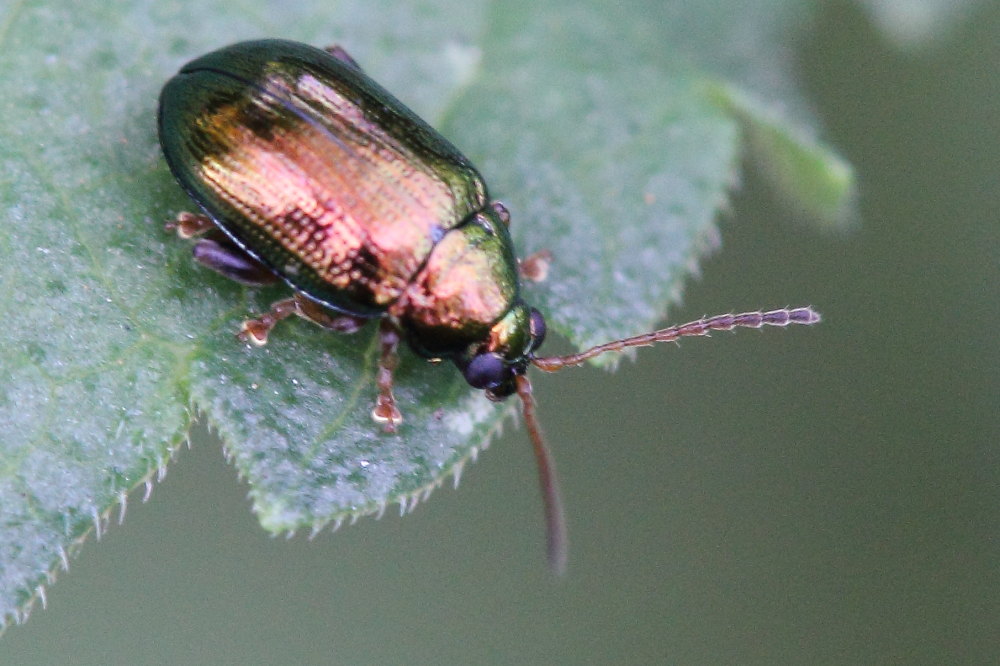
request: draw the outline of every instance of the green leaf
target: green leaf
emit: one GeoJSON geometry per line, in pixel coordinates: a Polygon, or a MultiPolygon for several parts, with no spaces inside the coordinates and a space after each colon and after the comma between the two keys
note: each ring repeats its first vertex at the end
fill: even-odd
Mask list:
{"type": "Polygon", "coordinates": [[[842,227],[856,219],[853,173],[849,164],[808,134],[790,125],[749,95],[727,85],[710,85],[709,89],[720,105],[741,121],[744,131],[745,149],[778,194],[783,195],[790,207],[794,208],[807,219],[828,226],[842,227]]]}
{"type": "Polygon", "coordinates": [[[89,5],[22,0],[0,7],[0,146],[0,311],[6,324],[0,395],[0,619],[21,619],[90,532],[101,533],[131,491],[164,470],[199,411],[219,431],[240,474],[247,478],[260,523],[271,531],[311,530],[397,505],[408,508],[488,443],[512,405],[497,406],[467,387],[452,367],[428,365],[406,351],[396,377],[398,401],[407,419],[397,436],[383,434],[371,421],[377,343],[372,326],[353,336],[335,336],[297,320],[280,326],[265,349],[247,349],[233,337],[242,319],[283,296],[281,289],[250,291],[194,266],[187,247],[163,231],[163,222],[192,205],[172,181],[159,153],[155,131],[156,98],[161,85],[184,61],[226,43],[265,35],[344,45],[370,73],[451,137],[479,165],[492,189],[514,211],[513,232],[522,254],[546,247],[556,256],[547,283],[526,286],[526,296],[548,315],[550,325],[579,347],[647,329],[661,318],[701,256],[717,242],[714,221],[734,182],[746,143],[782,193],[815,217],[838,219],[850,188],[850,170],[801,131],[812,122],[789,74],[788,27],[805,18],[801,3],[768,2],[688,4],[638,0],[625,7],[597,1],[496,3],[452,0],[413,2],[300,2],[291,8],[248,0],[231,9],[199,3],[125,0],[89,5]],[[784,108],[795,123],[777,121],[776,107],[784,108]]]}

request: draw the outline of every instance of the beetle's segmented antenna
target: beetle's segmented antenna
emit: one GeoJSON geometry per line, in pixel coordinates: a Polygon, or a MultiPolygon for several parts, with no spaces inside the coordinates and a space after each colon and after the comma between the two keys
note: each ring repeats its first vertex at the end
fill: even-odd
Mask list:
{"type": "Polygon", "coordinates": [[[761,328],[765,326],[785,327],[793,324],[810,325],[820,321],[820,315],[810,307],[780,309],[764,312],[759,311],[736,314],[726,314],[707,317],[681,325],[673,326],[652,332],[606,343],[578,353],[564,356],[534,358],[530,361],[537,367],[546,372],[554,372],[566,367],[578,365],[592,358],[608,352],[618,352],[631,347],[642,346],[649,346],[656,343],[675,341],[683,337],[708,335],[713,331],[725,331],[737,328],[761,328]]]}
{"type": "Polygon", "coordinates": [[[517,392],[521,400],[526,427],[534,448],[545,512],[548,562],[553,572],[559,575],[565,573],[567,558],[567,534],[563,509],[553,457],[545,443],[541,427],[536,415],[531,385],[527,377],[522,374],[515,377],[517,392]]]}

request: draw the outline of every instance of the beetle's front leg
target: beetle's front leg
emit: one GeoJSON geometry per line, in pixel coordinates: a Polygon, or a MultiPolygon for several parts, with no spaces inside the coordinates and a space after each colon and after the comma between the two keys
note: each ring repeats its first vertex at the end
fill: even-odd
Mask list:
{"type": "Polygon", "coordinates": [[[244,341],[261,347],[267,343],[269,333],[278,322],[292,315],[297,315],[326,329],[344,333],[355,333],[367,320],[363,318],[347,314],[333,313],[332,311],[296,292],[292,297],[272,303],[271,310],[257,318],[245,320],[237,336],[244,341]]]}
{"type": "MultiPolygon", "coordinates": [[[[518,259],[518,267],[520,278],[534,282],[541,282],[546,279],[552,258],[552,252],[546,249],[532,253],[523,259],[518,259]]],[[[492,201],[491,206],[496,216],[505,226],[510,227],[510,212],[501,201],[492,201]]]]}
{"type": "Polygon", "coordinates": [[[395,398],[392,391],[393,385],[393,373],[398,364],[398,356],[397,351],[400,340],[399,330],[386,317],[380,321],[379,335],[380,339],[380,358],[376,380],[378,394],[372,416],[376,422],[382,424],[386,432],[396,432],[396,426],[402,422],[403,418],[401,412],[397,409],[395,398]]]}
{"type": "Polygon", "coordinates": [[[546,249],[536,252],[518,261],[518,266],[520,278],[534,282],[541,282],[546,279],[552,258],[552,252],[546,249]]]}

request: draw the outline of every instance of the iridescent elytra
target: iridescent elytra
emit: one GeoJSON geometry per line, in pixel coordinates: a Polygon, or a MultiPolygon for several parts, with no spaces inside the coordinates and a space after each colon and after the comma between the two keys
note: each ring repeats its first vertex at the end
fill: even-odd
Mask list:
{"type": "Polygon", "coordinates": [[[519,263],[508,230],[508,209],[490,197],[483,177],[459,150],[371,78],[339,46],[323,50],[281,39],[241,42],[207,54],[185,65],[162,89],[159,108],[159,138],[170,171],[202,211],[181,214],[168,225],[185,238],[197,237],[193,250],[197,262],[240,283],[257,286],[284,280],[293,296],[275,303],[269,312],[244,322],[239,337],[262,346],[275,323],[294,314],[334,331],[354,332],[371,319],[378,319],[381,350],[373,418],[390,434],[404,421],[391,389],[399,342],[404,339],[416,354],[433,361],[452,360],[469,384],[497,401],[518,393],[537,459],[546,517],[549,562],[557,572],[566,567],[566,532],[554,467],[537,418],[527,370],[531,365],[549,373],[611,351],[737,328],[817,323],[819,315],[809,307],[716,316],[611,342],[568,356],[538,357],[546,329],[544,315],[521,300],[520,279],[544,276],[548,262],[544,250],[519,263]]]}

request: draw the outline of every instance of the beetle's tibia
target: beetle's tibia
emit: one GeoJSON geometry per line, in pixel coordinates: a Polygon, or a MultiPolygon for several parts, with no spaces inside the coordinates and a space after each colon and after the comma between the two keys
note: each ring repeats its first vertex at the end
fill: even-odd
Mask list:
{"type": "Polygon", "coordinates": [[[275,273],[238,247],[219,230],[213,229],[203,234],[193,247],[193,258],[200,264],[229,279],[248,286],[262,286],[275,283],[278,279],[275,273]]]}

